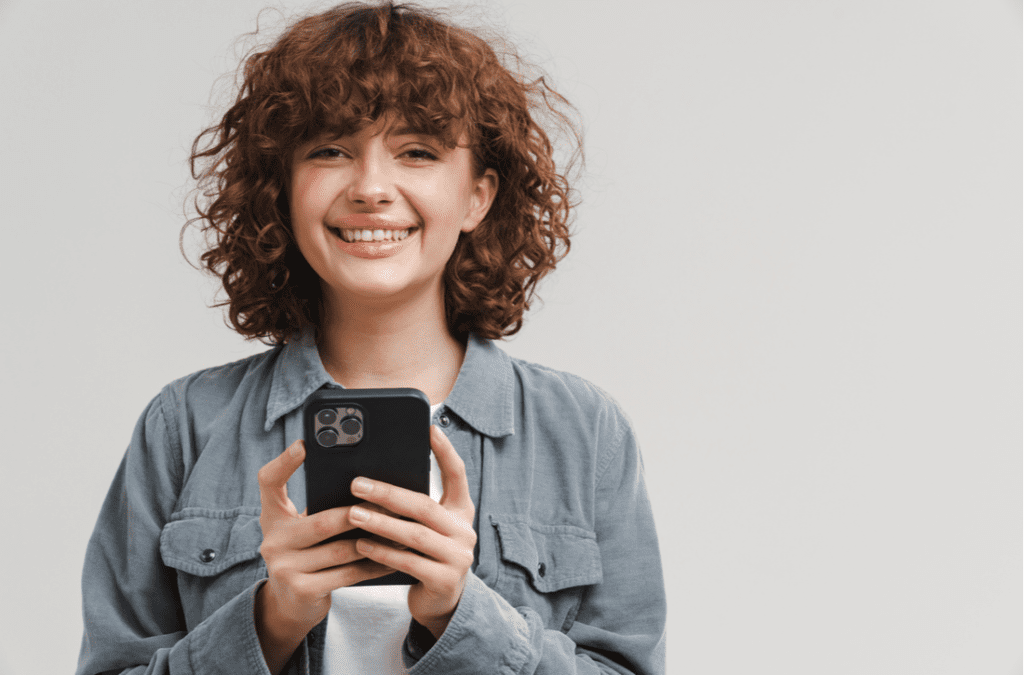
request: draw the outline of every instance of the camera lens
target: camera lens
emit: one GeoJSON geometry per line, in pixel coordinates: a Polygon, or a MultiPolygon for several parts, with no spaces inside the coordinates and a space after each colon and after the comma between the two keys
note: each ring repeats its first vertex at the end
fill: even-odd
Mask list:
{"type": "Polygon", "coordinates": [[[337,417],[336,412],[332,409],[322,409],[317,415],[317,420],[323,425],[328,426],[333,424],[337,417]]]}
{"type": "Polygon", "coordinates": [[[323,447],[333,447],[337,445],[339,438],[337,432],[332,429],[323,429],[316,436],[318,444],[323,447]]]}
{"type": "Polygon", "coordinates": [[[343,420],[341,424],[341,429],[343,433],[349,436],[355,436],[361,431],[362,425],[361,421],[354,417],[348,417],[343,420]]]}

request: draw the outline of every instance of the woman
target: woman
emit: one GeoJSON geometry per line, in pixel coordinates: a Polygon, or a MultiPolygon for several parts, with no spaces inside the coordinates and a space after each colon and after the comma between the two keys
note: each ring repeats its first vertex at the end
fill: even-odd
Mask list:
{"type": "Polygon", "coordinates": [[[570,192],[536,116],[546,111],[572,132],[554,90],[508,71],[482,39],[416,7],[349,4],[297,21],[269,50],[248,57],[236,104],[194,145],[193,160],[205,199],[197,205],[211,244],[201,260],[224,281],[232,326],[241,334],[276,344],[269,352],[183,378],[167,386],[145,410],[111,488],[87,552],[83,583],[85,626],[79,673],[98,673],[148,666],[146,672],[319,673],[663,672],[665,600],[657,543],[633,433],[614,401],[582,379],[510,358],[491,341],[518,331],[536,283],[569,249],[570,192]],[[414,387],[426,393],[432,403],[432,497],[357,478],[351,488],[366,504],[305,515],[301,406],[315,390],[341,388],[414,387]],[[407,586],[352,587],[397,569],[419,581],[407,586]],[[375,537],[318,543],[356,527],[375,537]]]}

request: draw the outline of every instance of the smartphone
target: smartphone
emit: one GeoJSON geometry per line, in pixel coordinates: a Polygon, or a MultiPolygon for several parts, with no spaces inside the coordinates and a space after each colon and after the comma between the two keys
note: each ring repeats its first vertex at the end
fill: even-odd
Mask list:
{"type": "MultiPolygon", "coordinates": [[[[318,391],[307,400],[303,412],[304,436],[306,451],[305,467],[307,511],[310,515],[331,508],[356,504],[364,501],[350,494],[350,484],[355,477],[363,476],[429,495],[430,448],[429,431],[430,403],[424,392],[411,388],[389,389],[335,389],[318,391]]],[[[418,581],[408,574],[397,572],[361,582],[356,586],[414,584],[418,581]]],[[[369,534],[361,529],[352,529],[324,541],[365,537],[369,534]]]]}

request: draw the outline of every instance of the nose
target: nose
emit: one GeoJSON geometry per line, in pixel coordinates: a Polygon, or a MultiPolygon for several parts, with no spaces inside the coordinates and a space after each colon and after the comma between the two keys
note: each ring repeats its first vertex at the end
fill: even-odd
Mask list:
{"type": "Polygon", "coordinates": [[[383,158],[375,155],[379,154],[371,152],[356,162],[354,168],[355,172],[348,190],[348,198],[355,205],[374,208],[392,203],[396,197],[396,188],[383,158]]]}

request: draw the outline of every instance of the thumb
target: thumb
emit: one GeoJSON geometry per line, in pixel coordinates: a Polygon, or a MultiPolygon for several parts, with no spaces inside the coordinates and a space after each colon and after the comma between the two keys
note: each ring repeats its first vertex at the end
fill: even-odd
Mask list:
{"type": "Polygon", "coordinates": [[[304,460],[305,454],[304,442],[299,438],[277,457],[266,464],[259,470],[258,477],[261,501],[261,507],[263,515],[273,518],[283,515],[296,515],[296,509],[287,494],[287,482],[304,460]]]}

